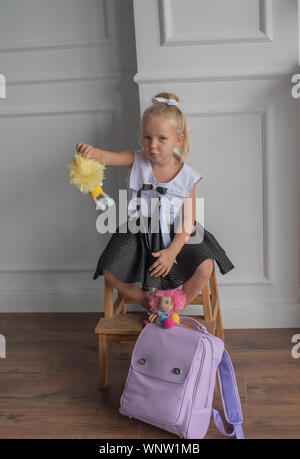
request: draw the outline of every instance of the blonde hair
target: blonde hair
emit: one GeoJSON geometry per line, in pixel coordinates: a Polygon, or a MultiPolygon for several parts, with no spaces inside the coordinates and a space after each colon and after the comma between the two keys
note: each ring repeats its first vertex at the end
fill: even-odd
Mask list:
{"type": "MultiPolygon", "coordinates": [[[[183,159],[185,158],[190,150],[190,143],[187,122],[184,114],[180,107],[181,106],[169,105],[166,103],[154,103],[147,108],[144,112],[142,116],[141,123],[141,132],[145,122],[149,116],[156,115],[165,116],[173,122],[174,127],[176,135],[184,134],[183,142],[178,147],[180,151],[181,157],[183,159]]],[[[166,99],[174,99],[179,103],[179,99],[174,93],[161,92],[154,97],[162,97],[166,99]]]]}

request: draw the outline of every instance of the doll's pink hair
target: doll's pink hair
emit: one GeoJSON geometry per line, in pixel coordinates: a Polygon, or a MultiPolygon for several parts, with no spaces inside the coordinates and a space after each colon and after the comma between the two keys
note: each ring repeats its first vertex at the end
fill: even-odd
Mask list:
{"type": "Polygon", "coordinates": [[[171,297],[173,305],[173,307],[171,311],[171,313],[176,312],[180,312],[184,307],[186,298],[184,293],[181,289],[177,288],[173,289],[165,290],[161,290],[157,289],[151,296],[149,302],[149,304],[151,312],[157,313],[158,307],[158,302],[161,297],[166,296],[171,297]]]}

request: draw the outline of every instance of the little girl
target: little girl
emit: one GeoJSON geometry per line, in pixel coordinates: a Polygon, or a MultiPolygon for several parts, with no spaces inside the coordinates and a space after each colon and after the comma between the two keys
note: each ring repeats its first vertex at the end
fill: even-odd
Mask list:
{"type": "MultiPolygon", "coordinates": [[[[165,290],[172,289],[181,286],[186,298],[185,305],[189,304],[201,291],[212,273],[214,260],[216,260],[221,273],[224,274],[233,269],[233,265],[223,249],[213,235],[201,226],[195,219],[194,213],[195,203],[195,185],[204,177],[183,161],[189,150],[189,138],[186,120],[176,95],[168,93],[160,93],[152,99],[153,104],[146,109],[141,120],[142,141],[143,149],[134,151],[128,150],[117,152],[104,151],[82,143],[77,144],[77,151],[84,157],[96,160],[103,164],[113,166],[128,166],[126,181],[131,191],[131,198],[144,198],[148,204],[149,213],[140,215],[137,222],[143,222],[146,231],[133,232],[127,227],[127,232],[121,231],[119,226],[101,255],[93,278],[103,275],[108,281],[122,293],[133,299],[149,311],[150,287],[165,290]],[[151,198],[159,199],[159,231],[151,231],[151,198]],[[179,208],[182,212],[174,211],[170,213],[170,206],[166,205],[172,197],[182,204],[179,208]],[[181,224],[181,231],[175,231],[175,217],[180,214],[181,224]],[[196,239],[195,243],[186,243],[190,237],[196,239]],[[174,152],[175,147],[179,148],[181,156],[174,152]],[[137,286],[135,282],[142,282],[142,288],[137,286]],[[165,210],[169,210],[168,221],[165,210]],[[191,206],[186,204],[187,201],[192,202],[191,206]],[[166,230],[166,221],[169,225],[166,230]]],[[[132,212],[128,209],[128,217],[132,216],[132,212]]]]}

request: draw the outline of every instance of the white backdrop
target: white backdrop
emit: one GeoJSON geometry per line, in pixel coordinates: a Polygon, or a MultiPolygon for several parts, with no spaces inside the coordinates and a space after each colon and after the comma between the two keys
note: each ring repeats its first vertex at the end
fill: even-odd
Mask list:
{"type": "MultiPolygon", "coordinates": [[[[7,78],[7,99],[0,101],[1,156],[5,166],[1,168],[0,193],[1,226],[0,231],[0,311],[103,311],[103,277],[92,280],[95,264],[109,237],[99,236],[95,227],[96,213],[90,200],[67,183],[66,166],[73,156],[75,143],[81,141],[116,150],[136,147],[140,113],[147,107],[155,93],[166,90],[174,92],[179,96],[191,130],[191,152],[186,161],[205,176],[197,190],[197,196],[205,198],[205,226],[218,238],[236,268],[223,277],[217,269],[224,324],[225,328],[276,327],[300,326],[299,283],[299,144],[298,103],[291,96],[291,76],[298,68],[297,0],[133,0],[79,0],[1,0],[0,5],[0,72],[7,78]]],[[[116,197],[124,174],[123,168],[107,168],[105,190],[116,197]]],[[[196,312],[197,306],[190,306],[186,312],[196,312]]]]}

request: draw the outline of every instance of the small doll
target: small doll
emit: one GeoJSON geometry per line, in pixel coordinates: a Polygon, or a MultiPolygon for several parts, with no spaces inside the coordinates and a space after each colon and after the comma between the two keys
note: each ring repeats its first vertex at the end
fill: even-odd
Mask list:
{"type": "Polygon", "coordinates": [[[83,193],[89,193],[96,205],[96,210],[105,210],[107,206],[112,206],[114,202],[110,195],[105,193],[102,188],[103,183],[105,166],[97,161],[91,159],[87,159],[76,153],[74,158],[69,165],[69,173],[68,177],[70,183],[75,185],[83,193]]]}
{"type": "Polygon", "coordinates": [[[176,289],[165,290],[161,290],[157,289],[151,296],[149,302],[151,313],[149,316],[148,321],[144,321],[143,326],[150,322],[150,323],[154,322],[166,328],[172,328],[176,322],[178,325],[180,321],[177,312],[180,312],[184,308],[185,302],[185,294],[181,289],[175,288],[176,289]]]}
{"type": "Polygon", "coordinates": [[[96,209],[99,210],[104,210],[108,207],[112,206],[114,204],[114,200],[110,197],[110,195],[104,192],[102,188],[103,183],[101,180],[100,186],[98,185],[95,187],[93,189],[90,193],[90,195],[95,203],[96,205],[96,209]]]}

